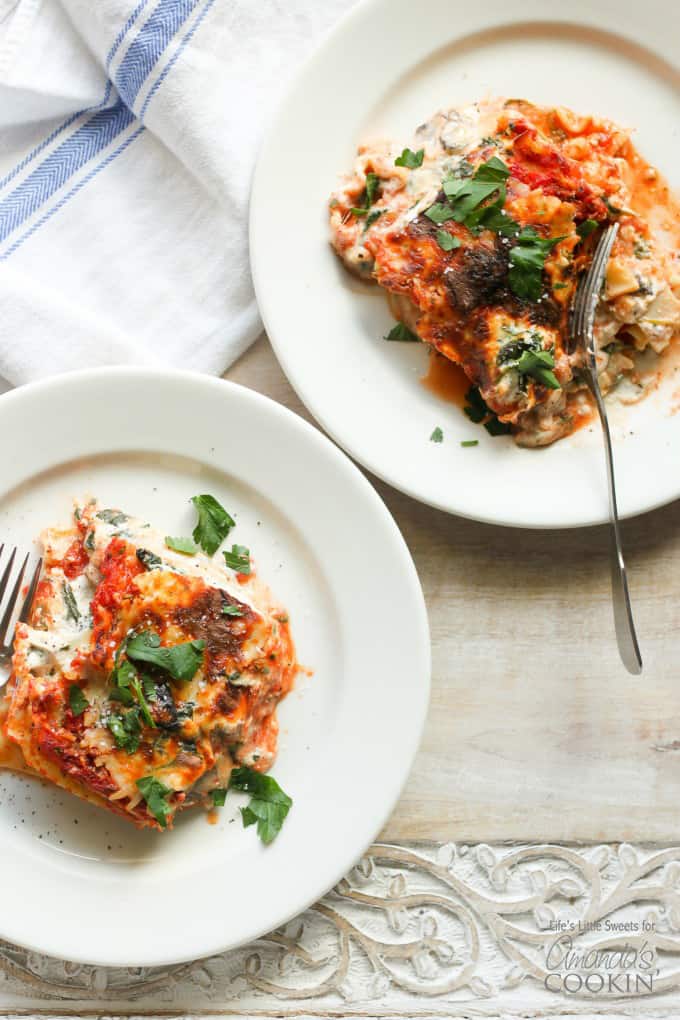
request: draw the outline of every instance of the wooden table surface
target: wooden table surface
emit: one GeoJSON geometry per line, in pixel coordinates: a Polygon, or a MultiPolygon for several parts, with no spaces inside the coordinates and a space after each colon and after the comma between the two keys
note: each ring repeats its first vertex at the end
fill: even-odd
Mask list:
{"type": "MultiPolygon", "coordinates": [[[[629,677],[617,659],[609,592],[607,529],[599,528],[545,532],[495,527],[452,516],[420,504],[369,476],[396,520],[413,555],[427,601],[433,649],[432,698],[424,740],[403,795],[381,838],[388,840],[420,839],[593,841],[622,839],[673,842],[680,829],[680,612],[675,601],[680,588],[680,508],[678,503],[623,524],[635,611],[645,665],[643,677],[629,677]]],[[[311,420],[284,376],[264,336],[229,371],[226,377],[266,394],[311,420]]]]}

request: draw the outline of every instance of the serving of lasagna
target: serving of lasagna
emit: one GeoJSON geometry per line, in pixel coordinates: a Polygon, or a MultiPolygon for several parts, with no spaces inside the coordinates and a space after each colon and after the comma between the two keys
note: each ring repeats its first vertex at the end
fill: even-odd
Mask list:
{"type": "Polygon", "coordinates": [[[431,346],[433,354],[461,367],[469,381],[467,414],[494,434],[509,432],[522,446],[544,446],[572,432],[591,416],[590,396],[580,374],[582,354],[570,348],[568,322],[579,274],[587,267],[601,226],[613,222],[620,224],[594,326],[601,391],[616,390],[632,403],[656,384],[661,357],[680,333],[680,273],[677,237],[680,218],[666,184],[635,150],[628,132],[605,120],[560,108],[541,108],[522,100],[496,100],[439,113],[419,128],[407,149],[387,142],[360,147],[354,170],[330,199],[332,245],[349,270],[384,287],[398,324],[388,338],[422,340],[431,346]]]}
{"type": "Polygon", "coordinates": [[[291,802],[267,773],[277,753],[277,705],[292,687],[298,668],[287,615],[253,571],[248,548],[235,545],[215,558],[215,552],[235,522],[212,496],[196,496],[198,522],[191,538],[165,537],[129,514],[91,501],[76,506],[71,527],[43,533],[44,565],[28,624],[17,625],[12,675],[3,692],[0,714],[2,760],[5,766],[33,773],[142,827],[169,828],[177,811],[199,804],[221,805],[230,785],[254,797],[243,813],[244,824],[256,824],[265,843],[272,839],[291,802]]]}

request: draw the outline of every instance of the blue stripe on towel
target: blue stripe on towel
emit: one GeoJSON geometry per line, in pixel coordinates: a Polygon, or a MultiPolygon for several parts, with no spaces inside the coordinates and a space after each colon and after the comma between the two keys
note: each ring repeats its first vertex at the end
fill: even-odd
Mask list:
{"type": "Polygon", "coordinates": [[[120,31],[113,43],[107,55],[106,62],[106,67],[108,69],[114,56],[125,37],[147,4],[149,0],[141,0],[120,31]]]}
{"type": "Polygon", "coordinates": [[[9,247],[6,252],[0,255],[0,261],[4,260],[14,253],[21,245],[25,241],[66,204],[69,200],[122,153],[138,137],[146,130],[141,125],[133,132],[113,151],[107,155],[104,159],[65,194],[61,197],[57,203],[9,247]]]}
{"type": "MultiPolygon", "coordinates": [[[[113,85],[111,81],[107,80],[104,95],[100,102],[90,107],[77,111],[71,115],[32,150],[0,181],[0,191],[62,133],[82,116],[105,107],[111,96],[113,85]]],[[[140,0],[140,2],[131,14],[122,28],[111,46],[106,59],[106,66],[107,70],[125,38],[150,0],[140,0]]]]}
{"type": "Polygon", "coordinates": [[[143,84],[172,38],[196,7],[199,0],[160,0],[156,8],[129,47],[114,76],[118,92],[127,105],[132,108],[143,84]]]}
{"type": "Polygon", "coordinates": [[[111,143],[134,120],[134,116],[122,101],[118,100],[113,106],[96,113],[75,131],[73,135],[62,143],[5,198],[0,203],[0,241],[24,222],[67,181],[94,157],[111,143]]]}
{"type": "Polygon", "coordinates": [[[172,68],[186,45],[193,36],[208,12],[216,0],[207,0],[207,3],[197,17],[195,21],[182,40],[175,53],[166,66],[150,90],[143,104],[139,114],[139,119],[143,121],[148,105],[172,68]]]}
{"type": "Polygon", "coordinates": [[[71,115],[49,135],[45,138],[14,167],[0,182],[0,191],[37,156],[55,140],[60,134],[74,123],[79,117],[104,107],[111,97],[112,83],[108,80],[103,99],[99,103],[91,107],[76,112],[71,115]]]}

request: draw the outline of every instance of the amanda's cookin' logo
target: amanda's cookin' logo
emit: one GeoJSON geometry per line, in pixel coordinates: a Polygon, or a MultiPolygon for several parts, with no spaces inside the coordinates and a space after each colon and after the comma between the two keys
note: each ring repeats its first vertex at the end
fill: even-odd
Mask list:
{"type": "MultiPolygon", "coordinates": [[[[562,933],[547,948],[546,965],[548,972],[544,980],[545,987],[552,992],[580,995],[642,995],[652,993],[657,969],[656,950],[645,940],[638,946],[626,942],[609,947],[579,946],[571,933],[562,933]]],[[[577,927],[576,931],[581,935],[584,931],[605,930],[595,925],[577,927]]]]}

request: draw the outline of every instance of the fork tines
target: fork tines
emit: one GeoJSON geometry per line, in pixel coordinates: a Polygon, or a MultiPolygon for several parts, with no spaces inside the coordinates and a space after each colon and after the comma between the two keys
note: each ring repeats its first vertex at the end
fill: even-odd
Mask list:
{"type": "MultiPolygon", "coordinates": [[[[28,617],[38,581],[42,565],[42,559],[39,560],[33,571],[25,597],[21,599],[22,586],[29,560],[29,553],[25,556],[17,572],[15,572],[15,563],[18,551],[15,546],[9,554],[9,558],[0,573],[0,609],[5,606],[0,622],[0,655],[6,656],[10,654],[12,641],[7,639],[11,634],[11,625],[17,609],[20,605],[18,621],[25,622],[28,617]],[[8,589],[10,589],[9,597],[5,600],[8,589]]],[[[1,543],[0,548],[0,564],[5,550],[5,543],[1,543]]]]}
{"type": "Polygon", "coordinates": [[[591,263],[587,271],[580,278],[571,314],[571,334],[576,343],[590,345],[596,308],[599,297],[599,293],[618,228],[618,224],[612,224],[604,230],[600,237],[591,263]]]}

